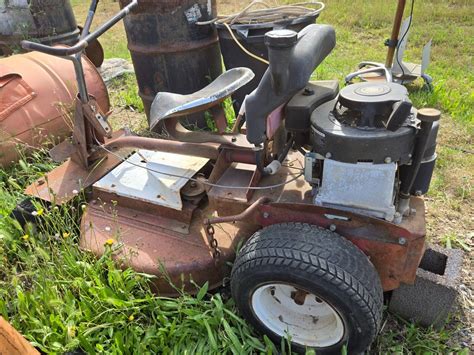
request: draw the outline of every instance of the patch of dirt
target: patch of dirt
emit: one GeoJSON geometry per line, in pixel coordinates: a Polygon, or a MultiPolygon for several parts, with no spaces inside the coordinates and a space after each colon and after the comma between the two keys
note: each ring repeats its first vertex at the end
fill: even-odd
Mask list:
{"type": "Polygon", "coordinates": [[[144,112],[133,111],[128,108],[124,107],[115,107],[110,117],[109,121],[115,131],[122,128],[127,128],[134,132],[140,132],[146,130],[148,127],[148,123],[147,118],[144,112]]]}

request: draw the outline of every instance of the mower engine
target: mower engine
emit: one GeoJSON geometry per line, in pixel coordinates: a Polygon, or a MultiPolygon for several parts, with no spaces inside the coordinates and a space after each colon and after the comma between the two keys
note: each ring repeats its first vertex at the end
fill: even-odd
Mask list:
{"type": "MultiPolygon", "coordinates": [[[[439,126],[436,118],[417,117],[417,111],[412,106],[405,86],[390,82],[363,82],[345,86],[337,97],[316,107],[310,116],[309,141],[312,151],[305,156],[305,178],[313,187],[314,202],[316,205],[341,209],[384,219],[391,222],[400,223],[403,217],[413,212],[408,205],[409,195],[424,195],[428,190],[436,158],[436,138],[439,126]]],[[[313,83],[288,103],[286,128],[291,132],[303,134],[298,124],[305,120],[292,120],[301,109],[301,102],[311,106],[311,93],[321,92],[321,85],[313,83]]]]}

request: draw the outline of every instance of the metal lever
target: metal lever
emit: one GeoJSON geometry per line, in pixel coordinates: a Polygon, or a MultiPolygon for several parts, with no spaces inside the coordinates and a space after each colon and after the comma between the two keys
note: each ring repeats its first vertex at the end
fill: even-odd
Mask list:
{"type": "MultiPolygon", "coordinates": [[[[55,47],[44,45],[39,43],[23,40],[20,45],[26,50],[34,51],[38,51],[46,54],[63,57],[79,53],[85,49],[91,41],[96,39],[122,19],[134,8],[138,5],[138,0],[132,0],[132,2],[125,7],[110,19],[93,32],[84,36],[84,38],[81,38],[77,44],[71,47],[66,48],[62,47],[55,47]]],[[[89,13],[83,33],[88,33],[87,25],[89,28],[92,21],[92,15],[89,13]]],[[[94,4],[94,0],[92,4],[94,4]]]]}
{"type": "Polygon", "coordinates": [[[51,150],[51,155],[56,161],[64,159],[69,156],[75,161],[87,169],[93,164],[92,154],[94,145],[98,142],[103,143],[105,137],[112,138],[112,129],[106,120],[106,116],[102,114],[94,98],[90,97],[87,90],[82,63],[82,52],[90,43],[95,40],[119,21],[125,17],[130,11],[138,5],[138,0],[133,0],[126,6],[92,33],[89,32],[99,0],[92,0],[82,34],[78,43],[71,47],[54,47],[28,41],[22,41],[21,44],[24,49],[31,50],[35,50],[47,54],[62,57],[73,62],[79,92],[76,101],[76,106],[74,120],[73,138],[72,143],[67,142],[59,145],[51,150]]]}

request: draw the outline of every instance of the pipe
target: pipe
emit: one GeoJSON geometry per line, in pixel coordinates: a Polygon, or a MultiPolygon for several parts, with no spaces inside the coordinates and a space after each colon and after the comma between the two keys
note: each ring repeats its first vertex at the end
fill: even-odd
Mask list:
{"type": "Polygon", "coordinates": [[[428,108],[420,109],[417,114],[417,118],[421,121],[420,130],[419,130],[410,171],[407,175],[406,179],[401,184],[400,196],[403,198],[409,197],[411,189],[415,180],[420,167],[421,162],[422,162],[431,131],[433,123],[439,120],[441,114],[439,110],[428,108]]]}
{"type": "MultiPolygon", "coordinates": [[[[131,148],[144,149],[158,151],[164,151],[177,154],[182,154],[207,158],[212,160],[216,160],[219,154],[219,144],[207,143],[188,143],[169,140],[143,137],[133,136],[124,136],[126,137],[121,137],[108,141],[105,145],[101,146],[107,150],[114,151],[123,148],[131,148]]],[[[93,159],[97,158],[104,153],[99,150],[96,154],[90,157],[93,159]]]]}
{"type": "Polygon", "coordinates": [[[89,33],[92,22],[96,11],[99,0],[92,0],[91,4],[90,5],[88,14],[84,25],[83,28],[80,39],[84,39],[89,33]]]}
{"type": "Polygon", "coordinates": [[[281,29],[279,30],[274,30],[267,33],[266,32],[264,41],[268,51],[269,61],[269,67],[271,78],[272,88],[277,95],[282,95],[287,87],[290,77],[289,63],[293,53],[294,48],[297,42],[297,33],[294,31],[286,29],[281,29]]]}
{"type": "Polygon", "coordinates": [[[396,47],[397,47],[397,43],[400,29],[406,2],[406,0],[399,0],[397,7],[393,26],[388,48],[386,60],[385,65],[386,68],[391,68],[393,64],[393,60],[396,47]]]}
{"type": "Polygon", "coordinates": [[[408,172],[405,177],[401,182],[401,186],[399,194],[399,202],[397,211],[403,216],[410,215],[410,209],[409,202],[410,196],[410,192],[415,181],[422,161],[429,141],[430,134],[432,129],[433,123],[439,120],[441,114],[438,110],[430,108],[419,109],[417,117],[421,122],[420,129],[418,133],[414,154],[410,170],[408,172]]]}
{"type": "Polygon", "coordinates": [[[258,207],[263,204],[267,203],[271,201],[271,199],[265,196],[261,197],[257,200],[240,214],[228,216],[208,218],[204,220],[204,225],[209,225],[221,223],[226,223],[230,222],[243,221],[249,218],[258,207]]]}

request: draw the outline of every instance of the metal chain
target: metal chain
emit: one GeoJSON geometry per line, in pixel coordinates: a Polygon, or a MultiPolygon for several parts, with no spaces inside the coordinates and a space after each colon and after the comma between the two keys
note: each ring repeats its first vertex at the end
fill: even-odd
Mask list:
{"type": "Polygon", "coordinates": [[[205,226],[205,231],[210,245],[213,250],[212,254],[214,259],[219,260],[221,253],[220,249],[219,248],[217,239],[214,237],[215,233],[215,229],[214,228],[211,224],[207,223],[205,226]]]}

